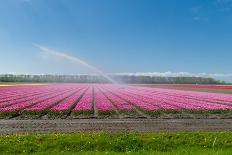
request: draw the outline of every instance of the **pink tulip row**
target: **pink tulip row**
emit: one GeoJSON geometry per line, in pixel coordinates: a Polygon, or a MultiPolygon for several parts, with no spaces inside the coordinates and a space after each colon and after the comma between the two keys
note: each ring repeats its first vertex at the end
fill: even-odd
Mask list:
{"type": "Polygon", "coordinates": [[[45,95],[45,96],[37,98],[39,97],[35,96],[33,97],[29,100],[28,100],[21,102],[18,103],[16,99],[16,103],[6,107],[0,108],[0,111],[5,112],[11,112],[21,110],[28,107],[39,104],[42,102],[45,102],[49,100],[47,99],[51,99],[55,97],[63,94],[64,93],[71,91],[73,89],[65,89],[61,91],[57,91],[54,93],[50,93],[45,95]]]}
{"type": "MultiPolygon", "coordinates": [[[[168,95],[162,92],[162,89],[157,89],[159,90],[154,91],[154,89],[146,88],[132,87],[128,87],[125,89],[116,89],[118,88],[112,86],[108,86],[108,91],[112,91],[115,94],[125,99],[129,102],[140,108],[151,111],[156,110],[169,110],[167,109],[174,110],[179,110],[183,109],[190,110],[231,110],[232,106],[223,104],[226,102],[224,102],[216,103],[212,101],[197,100],[191,99],[187,99],[183,97],[178,96],[174,96],[177,94],[171,94],[170,91],[168,95]]],[[[180,95],[184,95],[186,91],[179,91],[180,95]]],[[[164,91],[168,91],[170,90],[166,90],[164,91]]],[[[221,94],[216,94],[219,95],[221,94]]]]}
{"type": "Polygon", "coordinates": [[[82,89],[84,88],[81,88],[76,91],[78,92],[76,92],[72,95],[66,99],[50,109],[52,111],[68,111],[75,103],[81,96],[86,90],[86,88],[82,89]]]}
{"type": "MultiPolygon", "coordinates": [[[[32,96],[39,94],[43,94],[41,93],[46,92],[58,91],[59,89],[61,90],[65,88],[54,87],[56,86],[49,86],[51,87],[47,86],[48,87],[44,86],[42,86],[44,87],[31,87],[33,88],[27,87],[19,87],[16,92],[13,93],[15,94],[10,94],[10,95],[6,93],[5,93],[1,95],[0,93],[0,103],[4,102],[13,101],[11,100],[16,100],[32,96]]],[[[10,88],[10,91],[14,91],[13,87],[11,90],[10,88]]]]}
{"type": "Polygon", "coordinates": [[[173,109],[188,109],[192,110],[197,109],[195,110],[203,109],[212,110],[221,109],[223,110],[232,109],[232,106],[230,106],[222,104],[215,103],[198,100],[190,99],[177,96],[173,96],[169,94],[168,95],[166,94],[155,93],[143,92],[142,96],[141,94],[136,91],[132,89],[127,93],[137,95],[140,99],[148,103],[154,103],[159,106],[163,109],[168,109],[165,104],[167,104],[170,106],[174,106],[173,109]],[[163,102],[162,106],[158,103],[162,103],[163,102]]]}
{"type": "Polygon", "coordinates": [[[93,109],[93,87],[90,87],[90,89],[89,87],[83,96],[73,110],[73,112],[91,112],[93,109]]]}
{"type": "Polygon", "coordinates": [[[54,97],[48,99],[39,103],[40,104],[33,105],[32,107],[24,109],[26,110],[24,111],[34,111],[38,112],[43,111],[48,108],[62,100],[71,95],[75,92],[73,89],[72,91],[64,92],[60,94],[60,93],[58,94],[54,97]]]}
{"type": "Polygon", "coordinates": [[[146,93],[144,92],[148,92],[152,93],[149,95],[154,96],[154,95],[156,96],[157,94],[169,96],[182,98],[195,100],[195,102],[206,101],[206,102],[222,104],[226,104],[231,105],[232,103],[232,95],[224,94],[209,93],[201,92],[196,92],[188,91],[176,90],[160,89],[155,88],[151,89],[143,88],[138,88],[134,89],[132,86],[132,89],[136,91],[146,93]]]}
{"type": "Polygon", "coordinates": [[[198,92],[189,91],[177,90],[170,89],[152,88],[136,88],[136,90],[152,92],[156,92],[165,93],[169,95],[173,95],[178,96],[190,98],[198,98],[198,99],[211,101],[230,104],[232,103],[232,95],[230,94],[222,94],[216,93],[198,92]]]}
{"type": "Polygon", "coordinates": [[[121,90],[111,87],[107,88],[106,89],[122,99],[123,99],[128,102],[132,104],[137,107],[140,107],[141,109],[148,110],[156,110],[160,109],[155,105],[152,105],[148,103],[144,102],[139,99],[135,98],[134,96],[128,95],[124,93],[124,90],[121,90]]]}
{"type": "Polygon", "coordinates": [[[22,92],[24,91],[22,90],[18,92],[16,92],[13,94],[6,93],[0,94],[1,98],[0,99],[0,103],[3,102],[13,100],[18,99],[29,96],[39,94],[37,93],[42,93],[40,92],[45,90],[43,89],[35,90],[31,89],[26,92],[22,92]]]}
{"type": "Polygon", "coordinates": [[[56,93],[56,91],[43,90],[43,91],[40,92],[40,93],[32,95],[17,99],[9,100],[10,101],[5,101],[1,103],[0,102],[0,107],[6,107],[8,106],[17,104],[23,102],[30,101],[34,99],[38,99],[36,98],[40,99],[42,97],[47,95],[56,93]]]}
{"type": "Polygon", "coordinates": [[[105,112],[118,110],[125,111],[131,111],[135,109],[135,107],[145,111],[170,110],[232,110],[232,95],[215,93],[197,92],[179,90],[156,88],[152,88],[129,86],[120,86],[108,84],[103,85],[99,84],[52,84],[54,85],[38,86],[33,86],[0,88],[0,112],[6,112],[23,111],[29,112],[33,111],[40,112],[45,110],[50,111],[66,111],[70,110],[73,112],[92,112],[95,104],[97,112],[105,112]]]}
{"type": "Polygon", "coordinates": [[[134,109],[133,106],[121,98],[113,94],[109,91],[106,91],[106,89],[100,87],[100,89],[111,102],[116,106],[118,110],[126,111],[130,111],[134,109]]]}
{"type": "Polygon", "coordinates": [[[160,100],[156,98],[155,99],[151,99],[150,97],[145,96],[145,94],[135,94],[131,91],[127,91],[129,90],[125,91],[124,90],[124,94],[128,96],[132,96],[131,97],[143,102],[150,105],[147,106],[149,107],[145,109],[150,110],[154,110],[149,108],[156,107],[159,109],[157,110],[175,110],[179,109],[179,107],[172,103],[173,104],[170,104],[166,102],[162,99],[160,100]]]}
{"type": "Polygon", "coordinates": [[[99,112],[114,111],[115,109],[109,99],[107,99],[105,95],[98,89],[93,89],[96,91],[94,91],[96,107],[99,112]]]}

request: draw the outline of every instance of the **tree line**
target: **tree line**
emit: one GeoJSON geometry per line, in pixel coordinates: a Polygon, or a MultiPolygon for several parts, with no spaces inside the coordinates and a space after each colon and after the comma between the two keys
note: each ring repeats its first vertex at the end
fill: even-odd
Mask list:
{"type": "MultiPolygon", "coordinates": [[[[92,75],[23,75],[7,74],[4,74],[0,75],[0,82],[28,82],[49,83],[108,83],[110,82],[106,79],[100,76],[92,75]]],[[[111,78],[118,82],[118,83],[135,84],[225,84],[225,82],[216,80],[212,78],[200,77],[175,77],[143,76],[123,75],[111,75],[111,78]]]]}

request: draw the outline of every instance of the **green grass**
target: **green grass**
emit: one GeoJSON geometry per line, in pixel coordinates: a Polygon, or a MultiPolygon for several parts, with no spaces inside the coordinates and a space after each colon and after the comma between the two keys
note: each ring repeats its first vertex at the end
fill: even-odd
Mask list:
{"type": "Polygon", "coordinates": [[[232,94],[232,90],[230,89],[216,89],[202,88],[184,88],[178,87],[180,88],[176,87],[175,88],[175,89],[182,90],[196,91],[201,92],[205,92],[216,93],[231,94],[232,94]]]}
{"type": "Polygon", "coordinates": [[[10,118],[18,115],[18,111],[14,112],[0,112],[0,119],[6,118],[10,118]]]}
{"type": "Polygon", "coordinates": [[[44,152],[38,153],[33,153],[33,155],[43,155],[47,154],[52,155],[89,155],[229,155],[232,153],[232,149],[219,150],[207,149],[199,149],[193,148],[191,149],[179,149],[172,151],[165,152],[155,151],[147,151],[129,152],[131,151],[125,152],[115,152],[109,151],[101,152],[97,151],[93,152],[94,151],[78,152],[69,152],[57,153],[53,153],[49,152],[49,153],[44,152]]]}
{"type": "Polygon", "coordinates": [[[199,117],[201,116],[203,118],[210,116],[216,115],[220,115],[222,117],[229,115],[232,116],[232,110],[159,110],[155,111],[142,111],[145,113],[153,117],[160,117],[167,114],[171,114],[177,118],[182,118],[182,116],[189,116],[194,117],[192,116],[197,115],[199,117]]]}
{"type": "MultiPolygon", "coordinates": [[[[42,83],[32,82],[0,82],[0,85],[18,85],[31,84],[40,84],[42,83]]],[[[44,84],[46,84],[45,82],[44,84]]]]}
{"type": "Polygon", "coordinates": [[[39,134],[35,135],[4,135],[0,136],[0,154],[18,154],[22,153],[29,154],[62,154],[73,154],[78,152],[81,154],[114,154],[118,153],[123,154],[161,154],[165,155],[178,154],[191,154],[232,154],[232,133],[226,132],[220,132],[216,133],[143,133],[145,134],[137,133],[111,134],[103,133],[86,133],[64,134],[51,134],[43,135],[39,134]]]}
{"type": "Polygon", "coordinates": [[[94,111],[92,110],[90,111],[75,111],[70,114],[76,116],[82,115],[85,116],[90,116],[94,114],[94,111]]]}
{"type": "Polygon", "coordinates": [[[142,84],[140,85],[134,85],[137,86],[144,87],[157,88],[172,89],[181,90],[192,91],[203,92],[216,93],[231,94],[232,94],[232,90],[230,89],[218,89],[202,88],[193,88],[181,87],[177,87],[174,85],[162,85],[164,86],[160,85],[153,84],[147,85],[142,84]]]}
{"type": "Polygon", "coordinates": [[[117,115],[116,110],[110,110],[106,111],[98,111],[98,116],[103,117],[108,117],[113,115],[117,115]]]}
{"type": "MultiPolygon", "coordinates": [[[[20,84],[22,83],[12,82],[0,82],[0,85],[9,85],[20,84]]],[[[23,82],[22,84],[24,84],[23,82]]]]}

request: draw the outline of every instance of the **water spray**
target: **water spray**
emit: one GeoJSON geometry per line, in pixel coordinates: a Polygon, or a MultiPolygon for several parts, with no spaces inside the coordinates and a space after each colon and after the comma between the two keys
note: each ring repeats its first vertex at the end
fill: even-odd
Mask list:
{"type": "Polygon", "coordinates": [[[111,83],[116,84],[117,84],[117,82],[109,76],[97,68],[78,58],[73,56],[71,56],[65,53],[63,53],[59,51],[51,49],[48,48],[37,44],[35,44],[33,45],[41,50],[39,51],[41,51],[46,54],[52,56],[57,57],[62,59],[67,60],[76,64],[81,65],[93,71],[99,75],[105,78],[111,82],[111,83]]]}

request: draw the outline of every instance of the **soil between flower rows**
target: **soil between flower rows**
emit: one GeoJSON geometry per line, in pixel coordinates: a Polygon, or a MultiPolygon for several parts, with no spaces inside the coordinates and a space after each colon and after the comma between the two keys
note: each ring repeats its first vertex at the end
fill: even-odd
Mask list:
{"type": "Polygon", "coordinates": [[[66,119],[57,119],[55,120],[0,120],[0,134],[25,134],[34,133],[32,134],[39,133],[64,133],[87,132],[107,132],[111,133],[126,132],[188,132],[221,131],[225,132],[226,131],[232,131],[232,119],[74,119],[70,120],[66,119]]]}

